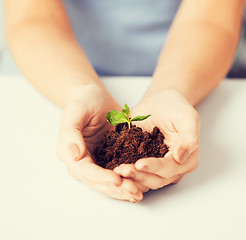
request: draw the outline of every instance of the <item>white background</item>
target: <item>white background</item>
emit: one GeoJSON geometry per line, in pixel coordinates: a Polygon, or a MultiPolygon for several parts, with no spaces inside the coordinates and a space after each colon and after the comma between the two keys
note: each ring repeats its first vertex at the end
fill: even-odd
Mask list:
{"type": "MultiPolygon", "coordinates": [[[[58,123],[61,111],[38,93],[26,80],[20,77],[0,76],[0,240],[57,240],[93,240],[97,239],[108,240],[124,240],[128,239],[155,240],[246,240],[245,228],[246,210],[246,151],[245,147],[246,125],[246,81],[224,81],[198,108],[202,119],[201,138],[201,152],[200,165],[196,171],[186,176],[179,184],[148,193],[140,204],[135,204],[114,200],[97,193],[69,176],[63,163],[57,160],[55,152],[58,133],[58,123]]],[[[125,102],[132,106],[138,102],[150,82],[150,78],[112,78],[104,81],[109,90],[122,106],[125,102]]]]}

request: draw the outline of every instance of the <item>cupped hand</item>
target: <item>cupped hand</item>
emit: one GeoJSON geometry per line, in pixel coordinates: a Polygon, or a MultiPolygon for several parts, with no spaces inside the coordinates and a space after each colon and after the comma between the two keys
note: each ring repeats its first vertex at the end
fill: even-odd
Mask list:
{"type": "Polygon", "coordinates": [[[135,202],[137,202],[141,200],[143,196],[142,192],[147,188],[132,180],[123,178],[119,175],[111,170],[105,169],[95,164],[93,160],[93,155],[96,145],[101,142],[104,135],[111,127],[107,122],[105,115],[109,110],[116,109],[120,110],[120,107],[106,91],[97,85],[87,85],[80,90],[79,95],[74,101],[65,108],[62,114],[60,123],[58,144],[57,151],[57,155],[62,161],[66,163],[69,174],[87,184],[94,189],[107,195],[113,198],[135,202]]]}
{"type": "Polygon", "coordinates": [[[150,114],[152,116],[142,122],[136,122],[136,125],[141,127],[145,130],[152,131],[153,127],[158,126],[165,137],[165,142],[169,149],[168,153],[162,158],[147,158],[138,160],[135,164],[123,164],[114,169],[115,172],[126,178],[131,179],[147,188],[153,189],[157,189],[170,184],[179,182],[184,175],[192,171],[197,167],[199,159],[199,144],[200,122],[200,118],[197,112],[182,94],[175,90],[165,90],[167,91],[160,92],[153,96],[146,98],[137,106],[131,111],[131,116],[144,115],[150,114]]]}

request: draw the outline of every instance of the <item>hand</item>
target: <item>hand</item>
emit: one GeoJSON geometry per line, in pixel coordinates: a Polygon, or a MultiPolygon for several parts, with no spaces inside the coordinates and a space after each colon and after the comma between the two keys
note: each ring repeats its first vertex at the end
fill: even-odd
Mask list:
{"type": "Polygon", "coordinates": [[[140,159],[134,164],[123,164],[114,169],[115,172],[126,178],[131,179],[140,184],[151,189],[157,189],[172,183],[178,183],[184,175],[194,170],[198,166],[199,152],[199,143],[200,121],[199,115],[182,94],[174,90],[166,90],[144,100],[130,112],[132,116],[151,114],[151,117],[146,120],[137,123],[137,125],[148,131],[152,131],[153,127],[158,126],[165,136],[165,142],[169,148],[169,152],[162,158],[152,158],[140,159]]]}
{"type": "Polygon", "coordinates": [[[62,115],[60,124],[58,145],[57,152],[59,158],[66,163],[70,175],[84,182],[94,189],[107,195],[113,198],[135,202],[140,201],[143,196],[142,192],[147,188],[128,179],[123,179],[116,173],[111,170],[105,169],[95,164],[93,160],[93,153],[97,144],[100,143],[106,131],[107,131],[112,127],[107,123],[105,115],[108,111],[114,109],[120,109],[120,107],[106,91],[96,85],[86,85],[80,92],[79,97],[74,100],[71,104],[66,107],[62,115]]]}

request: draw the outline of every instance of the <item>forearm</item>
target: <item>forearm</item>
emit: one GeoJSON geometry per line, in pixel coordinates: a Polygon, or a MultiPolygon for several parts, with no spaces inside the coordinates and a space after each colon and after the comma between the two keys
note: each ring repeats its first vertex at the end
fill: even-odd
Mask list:
{"type": "Polygon", "coordinates": [[[178,18],[172,27],[166,43],[163,49],[157,66],[153,76],[153,81],[149,90],[146,95],[147,96],[166,89],[176,89],[185,95],[192,105],[196,105],[215,88],[227,72],[232,62],[238,41],[240,29],[240,13],[237,20],[236,19],[232,30],[223,27],[225,23],[221,24],[213,21],[206,21],[206,17],[193,17],[185,19],[183,16],[177,16],[178,18]]]}
{"type": "Polygon", "coordinates": [[[61,24],[57,21],[52,21],[52,19],[46,19],[46,21],[38,18],[29,20],[28,18],[15,24],[9,24],[7,29],[9,44],[13,55],[19,67],[24,74],[37,89],[57,105],[63,107],[76,97],[82,87],[88,84],[97,84],[103,87],[97,75],[88,60],[83,51],[77,43],[68,25],[66,24],[61,24]]]}
{"type": "Polygon", "coordinates": [[[152,92],[159,91],[163,89],[176,89],[185,95],[191,103],[193,105],[195,105],[203,99],[222,79],[228,70],[234,57],[238,36],[232,36],[214,26],[206,26],[206,23],[188,23],[182,27],[182,31],[176,32],[171,37],[161,56],[157,67],[153,77],[153,82],[150,91],[152,92]],[[187,34],[185,37],[183,31],[187,34]]]}

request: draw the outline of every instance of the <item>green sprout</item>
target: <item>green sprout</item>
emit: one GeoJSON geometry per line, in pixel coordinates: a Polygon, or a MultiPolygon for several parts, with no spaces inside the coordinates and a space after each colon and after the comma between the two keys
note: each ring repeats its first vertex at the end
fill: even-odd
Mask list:
{"type": "Polygon", "coordinates": [[[142,116],[137,116],[133,118],[129,118],[130,111],[128,106],[126,103],[123,110],[122,108],[122,112],[121,112],[117,110],[113,110],[109,111],[106,115],[107,120],[111,125],[115,126],[119,124],[126,123],[128,123],[128,127],[130,130],[131,126],[131,122],[136,121],[141,121],[146,119],[152,115],[142,116]]]}

